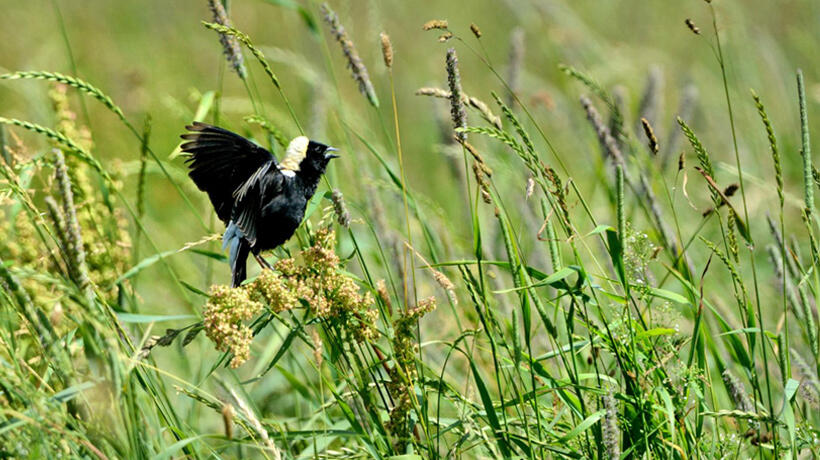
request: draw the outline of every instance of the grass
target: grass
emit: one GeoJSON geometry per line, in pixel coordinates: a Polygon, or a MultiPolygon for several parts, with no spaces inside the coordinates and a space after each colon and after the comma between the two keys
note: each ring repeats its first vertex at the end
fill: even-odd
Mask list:
{"type": "MultiPolygon", "coordinates": [[[[619,10],[605,23],[605,9],[567,3],[509,6],[515,24],[495,24],[500,6],[478,3],[474,12],[396,5],[395,17],[371,4],[363,14],[385,14],[383,30],[356,19],[360,7],[310,2],[231,2],[226,11],[202,1],[185,14],[171,8],[163,19],[190,33],[178,46],[195,51],[178,81],[175,43],[153,46],[158,38],[134,32],[130,5],[107,22],[129,32],[98,43],[75,27],[102,19],[54,1],[56,27],[43,42],[0,51],[21,69],[0,69],[0,172],[0,457],[19,458],[814,458],[820,455],[820,358],[816,306],[820,278],[814,187],[820,182],[811,157],[811,128],[817,106],[812,35],[780,35],[783,20],[810,15],[811,2],[775,11],[693,0],[676,7],[646,6],[637,34],[658,39],[651,51],[612,30],[635,21],[619,10]],[[308,206],[306,219],[291,241],[267,255],[277,270],[250,269],[251,279],[240,288],[228,288],[229,270],[219,240],[223,229],[202,193],[188,180],[176,137],[192,119],[213,122],[247,135],[279,156],[289,139],[302,133],[343,151],[308,206]],[[121,90],[98,70],[117,67],[110,50],[124,40],[157,59],[133,64],[158,76],[149,84],[121,90]],[[39,45],[64,57],[64,74],[25,55],[39,45]],[[283,34],[271,36],[259,17],[278,18],[283,34]],[[98,49],[95,67],[76,59],[98,49]],[[545,15],[561,23],[542,36],[545,15]],[[750,24],[758,28],[757,37],[742,34],[750,24]]],[[[22,6],[8,5],[11,19],[31,14],[22,6]]],[[[165,25],[157,16],[149,28],[161,36],[165,25]]]]}

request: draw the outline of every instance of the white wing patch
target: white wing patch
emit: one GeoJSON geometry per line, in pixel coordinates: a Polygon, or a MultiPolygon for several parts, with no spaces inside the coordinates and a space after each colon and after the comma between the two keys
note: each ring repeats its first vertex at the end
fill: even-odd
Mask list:
{"type": "Polygon", "coordinates": [[[285,174],[287,170],[293,173],[299,170],[299,166],[306,155],[309,142],[308,138],[304,136],[300,136],[293,139],[288,146],[286,150],[286,155],[279,165],[279,169],[285,174]]]}

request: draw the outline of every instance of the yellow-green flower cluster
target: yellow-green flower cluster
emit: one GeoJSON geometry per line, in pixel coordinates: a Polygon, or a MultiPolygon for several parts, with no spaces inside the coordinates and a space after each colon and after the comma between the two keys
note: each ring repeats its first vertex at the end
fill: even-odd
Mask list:
{"type": "Polygon", "coordinates": [[[0,254],[4,259],[16,261],[19,265],[33,267],[39,265],[42,260],[39,248],[39,241],[37,238],[36,231],[26,213],[21,210],[12,216],[1,208],[0,211],[0,238],[6,243],[0,249],[0,254]]]}
{"type": "Polygon", "coordinates": [[[249,291],[244,287],[232,288],[225,286],[217,285],[212,287],[209,300],[205,307],[204,316],[204,326],[206,334],[216,345],[217,350],[231,352],[234,356],[230,363],[231,367],[235,368],[247,361],[250,355],[250,345],[253,337],[251,329],[241,321],[250,320],[257,312],[263,308],[262,304],[251,299],[249,291]]]}
{"type": "Polygon", "coordinates": [[[331,229],[325,228],[315,232],[313,246],[303,251],[299,260],[291,258],[279,260],[274,266],[278,273],[265,270],[249,287],[254,299],[265,302],[271,311],[278,312],[290,309],[297,306],[301,300],[308,305],[312,313],[318,317],[336,322],[343,330],[350,333],[358,342],[375,339],[378,313],[374,308],[374,299],[369,293],[361,294],[353,278],[341,271],[341,262],[335,251],[335,234],[331,229]]]}
{"type": "Polygon", "coordinates": [[[331,229],[320,229],[314,236],[315,244],[302,252],[298,258],[281,259],[273,265],[276,270],[263,270],[253,282],[241,287],[213,286],[204,313],[204,324],[207,336],[216,344],[217,350],[233,352],[232,367],[238,367],[249,358],[252,331],[242,322],[250,319],[259,311],[264,308],[273,313],[283,312],[304,304],[318,317],[329,321],[357,341],[367,341],[375,339],[377,332],[378,311],[374,307],[374,299],[369,293],[361,294],[353,278],[341,271],[341,261],[334,251],[335,235],[331,229]]]}
{"type": "Polygon", "coordinates": [[[252,284],[251,289],[254,299],[266,303],[272,311],[276,313],[290,309],[297,305],[298,299],[296,293],[288,288],[281,275],[271,270],[263,270],[262,272],[252,284]]]}

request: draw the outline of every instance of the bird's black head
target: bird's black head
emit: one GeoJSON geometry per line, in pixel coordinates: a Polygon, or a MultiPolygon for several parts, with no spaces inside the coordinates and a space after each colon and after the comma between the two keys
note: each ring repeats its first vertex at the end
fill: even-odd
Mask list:
{"type": "Polygon", "coordinates": [[[333,153],[338,150],[316,141],[309,141],[305,157],[300,164],[300,171],[304,174],[314,174],[318,177],[324,173],[330,160],[339,156],[333,153]]]}
{"type": "Polygon", "coordinates": [[[294,139],[287,148],[287,152],[285,157],[280,164],[280,169],[287,174],[299,175],[303,179],[309,182],[317,182],[321,176],[325,171],[330,159],[339,157],[333,153],[336,149],[321,143],[310,140],[303,135],[294,139]]]}

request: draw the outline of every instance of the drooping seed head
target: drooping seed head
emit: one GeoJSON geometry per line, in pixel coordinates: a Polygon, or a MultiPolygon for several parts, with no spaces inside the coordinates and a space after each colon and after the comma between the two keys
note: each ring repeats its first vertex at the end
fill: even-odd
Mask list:
{"type": "Polygon", "coordinates": [[[375,107],[379,107],[379,101],[366,68],[358,54],[353,42],[348,36],[338,17],[335,12],[331,9],[327,3],[322,3],[321,8],[325,22],[328,24],[331,34],[340,44],[353,78],[358,83],[359,91],[366,96],[369,102],[375,107]]]}
{"type": "Polygon", "coordinates": [[[594,129],[603,148],[605,155],[612,158],[616,164],[624,164],[623,157],[620,150],[617,145],[608,128],[603,122],[600,115],[588,97],[582,95],[580,101],[587,115],[587,118],[594,129]]]}
{"type": "MultiPolygon", "coordinates": [[[[220,33],[219,39],[226,57],[231,66],[243,81],[247,76],[247,71],[244,64],[244,60],[239,42],[236,37],[228,34],[220,33]]],[[[224,26],[231,27],[231,22],[221,0],[208,0],[208,5],[212,12],[214,22],[224,26]]]]}
{"type": "Polygon", "coordinates": [[[641,118],[641,122],[645,133],[648,140],[648,145],[653,154],[657,155],[659,151],[659,147],[658,140],[650,123],[646,118],[641,118]]]}

